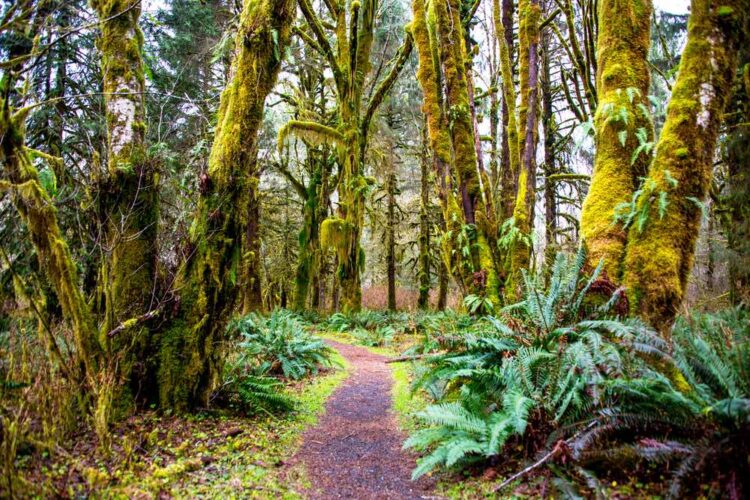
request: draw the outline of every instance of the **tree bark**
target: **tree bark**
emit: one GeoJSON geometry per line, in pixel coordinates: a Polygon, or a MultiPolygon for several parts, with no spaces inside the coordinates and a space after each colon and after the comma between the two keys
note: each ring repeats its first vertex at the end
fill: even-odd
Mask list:
{"type": "Polygon", "coordinates": [[[652,141],[653,132],[648,99],[650,70],[647,59],[650,42],[650,21],[652,14],[651,0],[599,0],[598,68],[596,92],[599,100],[594,119],[596,130],[596,153],[590,189],[583,205],[581,217],[581,231],[590,266],[595,267],[603,259],[603,270],[611,280],[619,282],[622,276],[621,269],[626,247],[626,231],[622,223],[615,220],[617,206],[630,201],[642,177],[646,174],[651,157],[650,151],[642,150],[633,158],[642,142],[652,141]]]}

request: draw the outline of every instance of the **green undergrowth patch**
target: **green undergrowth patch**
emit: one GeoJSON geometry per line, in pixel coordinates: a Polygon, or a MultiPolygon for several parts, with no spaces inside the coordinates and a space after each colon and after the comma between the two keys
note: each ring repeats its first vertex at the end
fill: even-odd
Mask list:
{"type": "Polygon", "coordinates": [[[324,410],[325,401],[348,375],[349,364],[336,352],[332,358],[340,368],[323,371],[319,376],[286,384],[285,392],[295,400],[294,411],[277,415],[264,413],[249,417],[222,412],[208,412],[181,417],[160,415],[155,412],[144,412],[120,424],[113,431],[113,443],[111,455],[105,459],[95,452],[96,443],[92,436],[80,436],[70,452],[41,456],[27,462],[27,480],[39,488],[37,494],[72,497],[83,497],[94,495],[98,498],[271,498],[301,498],[300,491],[309,486],[302,468],[284,466],[299,447],[303,431],[315,423],[324,410]]]}
{"type": "Polygon", "coordinates": [[[393,409],[396,413],[401,429],[406,432],[410,433],[418,429],[419,423],[415,416],[415,414],[425,408],[429,403],[427,397],[421,392],[412,392],[413,370],[413,363],[408,362],[391,364],[394,381],[392,392],[393,409]]]}

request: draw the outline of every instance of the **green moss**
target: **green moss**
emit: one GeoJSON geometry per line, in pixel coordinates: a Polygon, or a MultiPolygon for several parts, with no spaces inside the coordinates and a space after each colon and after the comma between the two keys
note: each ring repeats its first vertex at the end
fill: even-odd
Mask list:
{"type": "Polygon", "coordinates": [[[650,42],[650,22],[652,9],[650,0],[632,0],[625,2],[606,0],[600,4],[599,18],[597,94],[599,101],[594,120],[596,129],[596,154],[591,185],[583,207],[581,219],[581,234],[586,246],[590,266],[595,267],[600,260],[604,261],[604,270],[610,279],[618,282],[621,278],[621,268],[625,253],[626,232],[621,223],[614,222],[616,206],[631,200],[640,177],[644,175],[650,162],[650,154],[645,150],[633,157],[641,142],[652,140],[653,128],[648,112],[649,68],[647,58],[650,42]]]}
{"type": "Polygon", "coordinates": [[[182,410],[205,405],[221,374],[223,355],[221,349],[226,323],[237,307],[242,289],[257,277],[248,274],[254,267],[248,263],[238,266],[247,252],[248,213],[257,195],[257,134],[262,122],[265,98],[274,85],[281,66],[280,58],[290,38],[292,21],[296,12],[293,0],[246,0],[241,14],[231,80],[222,94],[218,115],[216,134],[209,159],[207,187],[199,198],[197,212],[190,231],[190,241],[195,249],[191,259],[181,267],[175,287],[181,294],[180,314],[174,324],[161,334],[161,350],[159,356],[160,399],[164,406],[182,410]],[[243,269],[243,276],[237,280],[238,267],[243,269]]]}
{"type": "MultiPolygon", "coordinates": [[[[628,243],[625,260],[624,283],[628,290],[631,310],[666,335],[682,302],[692,267],[702,210],[691,200],[705,198],[710,183],[714,153],[720,122],[736,67],[738,50],[745,36],[742,27],[743,19],[721,20],[708,0],[695,0],[689,22],[688,41],[681,59],[679,72],[667,110],[667,117],[646,181],[660,191],[669,193],[669,205],[661,217],[652,214],[643,228],[631,227],[628,233],[628,243]]],[[[644,197],[638,200],[639,208],[652,202],[644,197]]],[[[738,1],[726,3],[731,6],[740,6],[738,1]]]]}
{"type": "Polygon", "coordinates": [[[57,212],[47,193],[40,184],[38,174],[25,147],[25,121],[28,113],[23,110],[11,115],[12,108],[5,102],[0,101],[0,161],[7,179],[0,179],[0,192],[10,192],[12,202],[27,227],[41,269],[47,276],[55,291],[65,319],[72,333],[76,358],[86,371],[80,374],[75,368],[71,368],[70,375],[77,378],[82,375],[92,377],[88,380],[97,380],[99,367],[102,360],[102,348],[98,341],[97,332],[91,312],[80,287],[77,268],[58,224],[57,212]]]}

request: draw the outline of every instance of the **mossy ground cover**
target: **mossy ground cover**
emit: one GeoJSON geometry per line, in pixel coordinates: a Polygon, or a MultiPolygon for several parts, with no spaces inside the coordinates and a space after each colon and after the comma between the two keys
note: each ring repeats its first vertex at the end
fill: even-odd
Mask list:
{"type": "Polygon", "coordinates": [[[83,432],[73,438],[65,449],[21,455],[18,464],[28,482],[27,495],[78,497],[92,494],[105,498],[214,498],[218,497],[285,498],[298,498],[300,489],[306,487],[304,471],[297,468],[287,470],[283,466],[300,445],[302,432],[316,421],[323,411],[326,399],[347,376],[348,369],[344,359],[336,354],[335,358],[343,368],[324,372],[316,378],[308,378],[288,386],[286,390],[298,400],[295,411],[282,415],[262,414],[250,417],[223,412],[205,412],[185,417],[162,415],[155,412],[144,412],[127,420],[113,429],[112,449],[108,458],[96,452],[96,439],[92,432],[83,432]]]}

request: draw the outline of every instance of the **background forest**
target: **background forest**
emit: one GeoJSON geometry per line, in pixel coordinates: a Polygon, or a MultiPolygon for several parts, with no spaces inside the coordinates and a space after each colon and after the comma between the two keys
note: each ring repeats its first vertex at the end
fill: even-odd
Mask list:
{"type": "Polygon", "coordinates": [[[271,472],[249,478],[242,462],[285,461],[348,369],[330,340],[368,346],[396,358],[394,404],[410,448],[420,455],[413,477],[439,474],[439,495],[492,495],[511,485],[517,495],[702,495],[741,498],[749,489],[750,353],[747,308],[750,303],[750,50],[750,5],[747,0],[692,0],[691,6],[639,0],[0,0],[0,496],[75,496],[107,491],[115,495],[218,496],[220,489],[193,445],[263,492],[305,494],[305,486],[271,472]],[[228,445],[226,436],[245,427],[255,429],[245,444],[228,445]]]}

